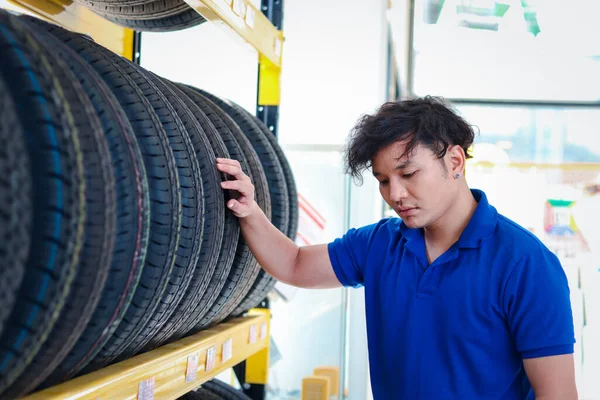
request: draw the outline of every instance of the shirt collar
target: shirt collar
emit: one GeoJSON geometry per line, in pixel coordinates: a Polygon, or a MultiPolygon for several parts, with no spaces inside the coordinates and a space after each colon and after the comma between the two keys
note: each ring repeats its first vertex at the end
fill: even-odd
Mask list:
{"type": "MultiPolygon", "coordinates": [[[[487,197],[483,191],[476,189],[470,189],[473,195],[478,204],[474,213],[465,229],[458,240],[457,245],[460,248],[475,248],[480,246],[483,240],[494,232],[497,222],[497,210],[489,204],[487,197]]],[[[423,240],[423,229],[414,229],[408,228],[403,222],[399,225],[402,236],[407,240],[407,245],[411,248],[415,249],[421,245],[423,240]],[[414,241],[418,238],[422,240],[414,241]]]]}

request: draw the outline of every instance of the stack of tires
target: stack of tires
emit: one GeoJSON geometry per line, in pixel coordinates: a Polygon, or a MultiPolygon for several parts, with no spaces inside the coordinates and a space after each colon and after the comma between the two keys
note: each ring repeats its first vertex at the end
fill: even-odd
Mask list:
{"type": "Polygon", "coordinates": [[[290,166],[269,129],[240,106],[193,87],[166,80],[113,53],[82,36],[28,16],[17,16],[0,10],[0,138],[3,143],[0,156],[0,398],[13,398],[53,385],[176,340],[238,315],[261,303],[276,281],[262,270],[244,242],[237,219],[224,207],[230,195],[219,187],[225,177],[216,170],[216,157],[236,159],[256,186],[256,201],[278,229],[294,240],[298,219],[296,188],[290,166]]]}
{"type": "Polygon", "coordinates": [[[179,399],[181,400],[251,400],[251,398],[242,391],[235,388],[217,379],[213,379],[207,382],[206,382],[199,388],[186,394],[179,399]]]}

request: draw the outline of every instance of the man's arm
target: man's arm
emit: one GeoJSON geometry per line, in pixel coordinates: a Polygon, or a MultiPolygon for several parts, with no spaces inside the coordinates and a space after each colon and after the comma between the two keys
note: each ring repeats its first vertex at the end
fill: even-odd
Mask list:
{"type": "Polygon", "coordinates": [[[578,400],[578,395],[576,385],[574,365],[574,358],[572,354],[559,355],[544,357],[524,359],[524,367],[534,392],[536,400],[578,400]]]}
{"type": "Polygon", "coordinates": [[[320,245],[300,247],[281,232],[271,223],[254,200],[254,188],[248,176],[244,174],[238,161],[226,159],[217,159],[217,169],[232,176],[235,180],[225,181],[221,183],[222,188],[236,191],[240,194],[237,199],[229,201],[227,205],[239,219],[243,236],[251,251],[261,266],[270,274],[280,281],[294,286],[306,288],[332,288],[342,286],[334,272],[329,256],[326,244],[320,245]]]}

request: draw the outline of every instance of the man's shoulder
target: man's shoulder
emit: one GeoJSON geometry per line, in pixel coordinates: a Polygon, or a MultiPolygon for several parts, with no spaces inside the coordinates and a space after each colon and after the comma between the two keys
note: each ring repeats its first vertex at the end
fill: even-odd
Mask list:
{"type": "Polygon", "coordinates": [[[387,244],[390,240],[394,240],[395,237],[401,236],[401,231],[400,227],[402,222],[399,218],[390,217],[388,218],[384,218],[371,224],[362,226],[360,227],[352,228],[346,233],[345,237],[353,241],[359,241],[366,243],[378,245],[387,244]]]}
{"type": "Polygon", "coordinates": [[[498,248],[511,253],[518,259],[527,258],[536,258],[540,257],[553,256],[553,254],[541,240],[532,232],[511,219],[501,214],[498,214],[498,221],[494,235],[495,241],[498,248]]]}

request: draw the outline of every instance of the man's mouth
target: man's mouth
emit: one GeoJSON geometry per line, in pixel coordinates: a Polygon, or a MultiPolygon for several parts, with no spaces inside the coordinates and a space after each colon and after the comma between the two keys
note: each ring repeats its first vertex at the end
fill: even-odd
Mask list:
{"type": "Polygon", "coordinates": [[[413,214],[417,211],[417,208],[415,207],[403,207],[397,209],[398,214],[399,214],[402,216],[409,216],[413,214]]]}

